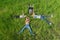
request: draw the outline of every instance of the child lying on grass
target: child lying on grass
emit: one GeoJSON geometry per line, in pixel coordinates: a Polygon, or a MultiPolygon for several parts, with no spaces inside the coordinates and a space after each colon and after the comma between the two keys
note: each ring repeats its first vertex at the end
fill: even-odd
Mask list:
{"type": "Polygon", "coordinates": [[[22,33],[26,27],[28,30],[29,30],[31,35],[34,35],[29,25],[30,21],[29,17],[26,17],[25,24],[25,26],[21,29],[19,33],[22,33]]]}

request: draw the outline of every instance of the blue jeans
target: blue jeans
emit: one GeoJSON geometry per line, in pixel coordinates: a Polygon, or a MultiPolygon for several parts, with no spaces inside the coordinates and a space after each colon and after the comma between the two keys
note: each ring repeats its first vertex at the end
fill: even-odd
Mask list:
{"type": "Polygon", "coordinates": [[[31,35],[33,35],[32,31],[29,25],[30,24],[26,24],[19,33],[22,33],[26,27],[28,30],[29,30],[31,35]]]}

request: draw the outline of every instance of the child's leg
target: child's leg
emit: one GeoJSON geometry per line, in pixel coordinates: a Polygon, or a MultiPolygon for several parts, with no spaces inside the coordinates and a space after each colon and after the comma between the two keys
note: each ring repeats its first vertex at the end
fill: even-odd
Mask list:
{"type": "Polygon", "coordinates": [[[20,32],[18,33],[22,33],[26,27],[24,26],[20,32]]]}
{"type": "Polygon", "coordinates": [[[31,35],[34,35],[29,25],[28,28],[30,32],[31,35]]]}

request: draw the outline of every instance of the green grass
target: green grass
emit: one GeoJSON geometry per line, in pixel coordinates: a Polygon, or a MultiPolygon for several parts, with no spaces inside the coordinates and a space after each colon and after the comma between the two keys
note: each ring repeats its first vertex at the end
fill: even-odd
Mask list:
{"type": "MultiPolygon", "coordinates": [[[[60,0],[0,0],[0,40],[60,40],[60,0]],[[29,4],[33,4],[34,5],[34,9],[36,13],[36,14],[40,15],[38,14],[43,14],[48,16],[48,15],[52,14],[55,16],[53,18],[49,18],[50,21],[54,23],[54,25],[50,26],[44,21],[40,20],[41,19],[36,19],[30,18],[31,22],[30,23],[32,29],[35,34],[36,32],[36,35],[35,36],[31,36],[28,30],[26,30],[21,34],[18,35],[17,33],[20,29],[21,31],[21,29],[25,24],[24,25],[25,18],[23,19],[17,18],[19,19],[14,18],[13,20],[10,16],[11,14],[15,14],[18,15],[22,14],[22,9],[24,11],[27,16],[28,14],[28,6],[29,4]]],[[[29,16],[30,16],[30,15],[29,14],[29,16]]]]}

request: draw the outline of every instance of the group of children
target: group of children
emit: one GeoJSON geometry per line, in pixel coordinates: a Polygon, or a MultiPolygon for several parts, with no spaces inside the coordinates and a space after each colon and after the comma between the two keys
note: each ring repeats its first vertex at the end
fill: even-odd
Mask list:
{"type": "MultiPolygon", "coordinates": [[[[43,15],[35,15],[34,10],[32,5],[30,5],[28,9],[28,13],[34,18],[39,18],[37,19],[45,20],[47,24],[48,23],[50,26],[52,23],[46,19],[49,18],[43,15]]],[[[35,35],[34,34],[32,31],[30,25],[29,27],[30,22],[30,18],[25,15],[24,16],[24,12],[23,14],[19,16],[15,16],[21,18],[26,18],[25,21],[25,26],[17,33],[22,33],[26,27],[28,29],[31,35],[35,35]]],[[[50,16],[53,17],[53,15],[50,16]]]]}

